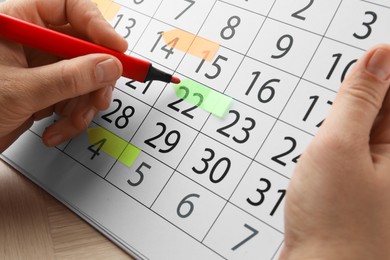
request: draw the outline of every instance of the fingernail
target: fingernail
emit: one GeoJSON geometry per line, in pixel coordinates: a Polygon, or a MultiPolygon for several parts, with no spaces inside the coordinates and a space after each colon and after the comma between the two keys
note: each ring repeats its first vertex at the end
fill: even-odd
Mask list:
{"type": "Polygon", "coordinates": [[[91,109],[87,111],[84,115],[84,122],[87,128],[89,126],[93,119],[95,115],[95,110],[93,109],[91,109]]]}
{"type": "Polygon", "coordinates": [[[48,137],[46,141],[46,143],[49,147],[53,147],[62,143],[63,141],[63,136],[60,134],[53,134],[53,135],[48,137]]]}
{"type": "Polygon", "coordinates": [[[367,65],[367,70],[378,77],[380,79],[384,80],[388,80],[390,77],[390,51],[387,51],[383,49],[377,49],[370,59],[367,65]]]}
{"type": "Polygon", "coordinates": [[[117,62],[110,58],[97,64],[96,67],[96,76],[98,83],[101,83],[114,81],[118,79],[120,75],[120,68],[117,63],[117,62]]]}

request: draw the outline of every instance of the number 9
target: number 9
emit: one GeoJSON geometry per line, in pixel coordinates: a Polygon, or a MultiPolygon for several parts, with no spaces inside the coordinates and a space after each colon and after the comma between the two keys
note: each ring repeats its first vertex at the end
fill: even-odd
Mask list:
{"type": "Polygon", "coordinates": [[[289,52],[293,45],[294,40],[292,36],[288,34],[287,34],[285,35],[284,35],[278,40],[277,45],[278,50],[282,51],[282,53],[278,55],[272,55],[271,58],[278,59],[283,57],[289,52]],[[282,41],[283,43],[284,39],[288,39],[288,43],[286,47],[283,47],[282,45],[282,41]]]}

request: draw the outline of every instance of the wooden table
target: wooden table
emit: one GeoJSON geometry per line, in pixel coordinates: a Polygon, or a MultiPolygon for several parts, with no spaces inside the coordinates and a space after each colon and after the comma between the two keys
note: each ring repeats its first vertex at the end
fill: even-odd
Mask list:
{"type": "Polygon", "coordinates": [[[51,196],[4,162],[0,160],[0,259],[133,259],[71,211],[51,196]]]}

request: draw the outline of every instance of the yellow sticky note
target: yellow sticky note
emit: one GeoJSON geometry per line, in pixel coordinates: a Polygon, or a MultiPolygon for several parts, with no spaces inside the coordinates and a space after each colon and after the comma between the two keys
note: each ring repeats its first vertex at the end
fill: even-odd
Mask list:
{"type": "Polygon", "coordinates": [[[129,167],[131,167],[141,152],[141,150],[135,146],[130,144],[123,139],[119,137],[107,130],[98,126],[97,128],[91,128],[87,129],[88,138],[90,143],[94,144],[104,140],[104,144],[102,145],[100,149],[107,154],[112,157],[129,167]]]}
{"type": "Polygon", "coordinates": [[[131,144],[128,144],[123,152],[118,159],[121,162],[129,167],[131,167],[131,165],[133,165],[136,160],[141,152],[141,149],[131,144]]]}

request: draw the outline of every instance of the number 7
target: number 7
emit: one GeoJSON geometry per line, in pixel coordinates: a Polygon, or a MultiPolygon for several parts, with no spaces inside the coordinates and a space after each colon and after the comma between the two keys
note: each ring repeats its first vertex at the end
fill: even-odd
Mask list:
{"type": "Polygon", "coordinates": [[[254,237],[259,233],[258,230],[255,229],[247,224],[245,224],[244,227],[248,229],[253,233],[251,234],[235,246],[230,250],[233,250],[234,251],[243,245],[254,237]]]}
{"type": "Polygon", "coordinates": [[[193,0],[183,0],[190,3],[189,4],[180,14],[175,17],[175,20],[179,19],[182,15],[192,7],[195,3],[195,1],[193,0]]]}

